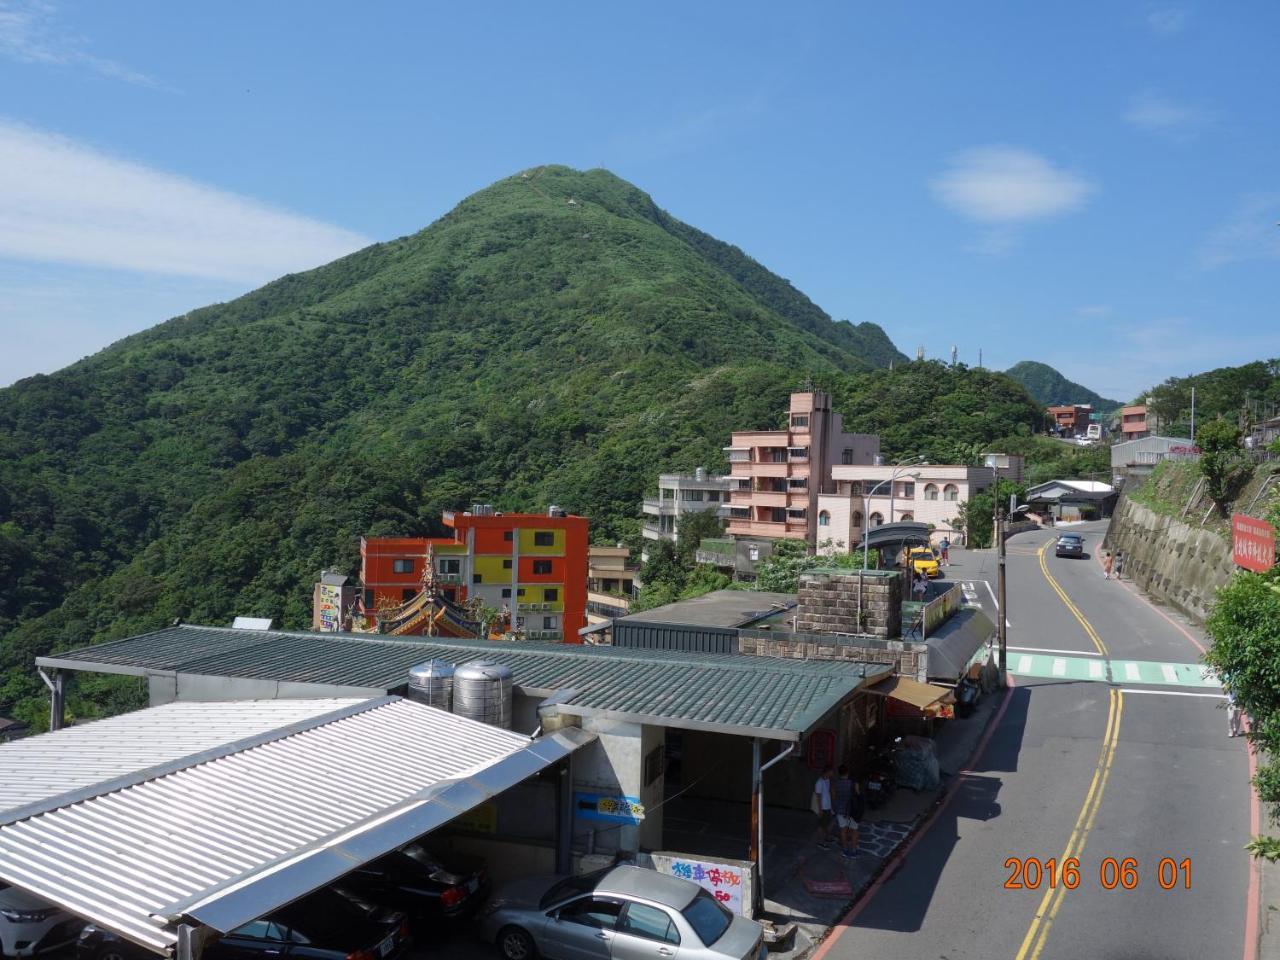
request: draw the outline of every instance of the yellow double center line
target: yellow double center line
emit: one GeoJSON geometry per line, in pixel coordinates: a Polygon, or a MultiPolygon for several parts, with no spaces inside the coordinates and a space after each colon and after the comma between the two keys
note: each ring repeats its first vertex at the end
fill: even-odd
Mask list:
{"type": "Polygon", "coordinates": [[[1107,648],[1093,627],[1069,597],[1050,572],[1046,560],[1046,551],[1055,541],[1051,539],[1045,543],[1038,552],[1039,563],[1043,574],[1050,586],[1055,592],[1081,625],[1101,655],[1108,656],[1107,648]]]}
{"type": "MultiPolygon", "coordinates": [[[[1057,877],[1061,877],[1063,866],[1068,858],[1080,858],[1089,833],[1093,827],[1111,769],[1118,740],[1123,706],[1123,693],[1112,687],[1109,692],[1109,707],[1107,723],[1096,768],[1082,807],[1066,845],[1058,861],[1057,877]]],[[[1035,915],[1014,960],[1038,960],[1043,950],[1051,927],[1065,896],[1066,888],[1061,885],[1046,889],[1035,915]]],[[[1049,542],[1039,552],[1040,565],[1046,580],[1081,624],[1101,655],[1107,656],[1106,648],[1092,626],[1049,572],[1045,557],[1049,542]]]]}

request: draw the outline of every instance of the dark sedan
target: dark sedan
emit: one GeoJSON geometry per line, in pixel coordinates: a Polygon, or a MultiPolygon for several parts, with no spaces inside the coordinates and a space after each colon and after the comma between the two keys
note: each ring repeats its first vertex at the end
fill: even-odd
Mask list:
{"type": "Polygon", "coordinates": [[[1083,538],[1075,534],[1064,534],[1058,537],[1055,549],[1056,557],[1072,557],[1079,558],[1083,557],[1083,538]]]}
{"type": "MultiPolygon", "coordinates": [[[[404,914],[355,902],[331,889],[323,889],[258,919],[245,924],[206,946],[202,954],[208,960],[355,960],[397,960],[408,947],[408,925],[404,914]]],[[[154,960],[154,955],[104,929],[91,925],[84,928],[77,945],[77,960],[154,960]]]]}
{"type": "Polygon", "coordinates": [[[488,896],[490,885],[482,860],[454,854],[443,857],[420,844],[414,843],[353,871],[334,885],[341,890],[357,897],[404,911],[417,922],[463,917],[475,911],[488,896]]]}

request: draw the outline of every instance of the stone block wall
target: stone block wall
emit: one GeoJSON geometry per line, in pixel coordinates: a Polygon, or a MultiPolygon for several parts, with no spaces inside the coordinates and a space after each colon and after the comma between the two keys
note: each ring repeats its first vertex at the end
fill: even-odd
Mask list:
{"type": "Polygon", "coordinates": [[[887,638],[900,636],[901,630],[902,579],[897,571],[812,571],[802,575],[798,588],[799,600],[795,628],[798,633],[830,633],[856,634],[887,638]]]}
{"type": "Polygon", "coordinates": [[[846,660],[889,665],[902,675],[922,681],[926,679],[928,647],[922,642],[879,638],[867,636],[850,637],[803,633],[780,632],[775,634],[768,630],[739,630],[739,653],[746,655],[800,659],[846,660]]]}

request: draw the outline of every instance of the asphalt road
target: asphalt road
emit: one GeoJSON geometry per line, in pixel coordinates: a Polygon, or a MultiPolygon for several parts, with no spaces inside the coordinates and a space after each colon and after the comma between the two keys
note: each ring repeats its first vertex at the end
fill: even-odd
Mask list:
{"type": "MultiPolygon", "coordinates": [[[[1048,675],[1018,677],[985,750],[937,816],[893,869],[831,936],[817,957],[833,960],[874,957],[878,960],[1104,959],[1248,958],[1245,941],[1251,862],[1242,849],[1251,832],[1246,741],[1227,738],[1225,714],[1215,688],[1129,681],[1126,663],[1194,664],[1202,637],[1188,628],[1193,640],[1125,585],[1104,580],[1097,559],[1061,560],[1039,550],[1054,535],[1035,531],[1010,539],[1007,567],[1010,664],[1023,652],[1052,667],[1048,675]],[[1037,871],[1020,876],[1024,889],[1008,889],[1009,859],[1057,860],[1057,888],[1026,889],[1037,871]],[[1072,679],[1065,666],[1097,662],[1105,667],[1101,679],[1072,679]],[[1079,886],[1068,891],[1061,867],[1068,855],[1079,860],[1079,886]],[[1126,875],[1124,858],[1133,858],[1136,875],[1126,875]],[[1184,861],[1190,858],[1190,889],[1185,888],[1184,861]],[[1114,858],[1116,869],[1102,873],[1104,859],[1114,858]]],[[[995,579],[994,553],[960,553],[949,573],[954,579],[995,579]]],[[[1105,524],[1078,526],[1091,556],[1099,545],[1105,524]]],[[[994,606],[984,584],[973,592],[990,611],[994,606]]],[[[1143,678],[1161,675],[1155,666],[1144,669],[1143,678]]]]}

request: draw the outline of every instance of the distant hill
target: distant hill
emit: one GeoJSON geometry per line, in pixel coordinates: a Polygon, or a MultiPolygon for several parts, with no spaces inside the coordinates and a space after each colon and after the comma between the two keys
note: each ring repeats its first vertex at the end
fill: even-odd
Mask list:
{"type": "MultiPolygon", "coordinates": [[[[635,535],[640,497],[659,471],[717,465],[731,429],[777,427],[785,416],[787,392],[811,377],[832,380],[906,361],[878,326],[836,322],[800,292],[737,249],[674,219],[635,187],[606,171],[550,166],[519,173],[474,194],[419,234],[375,245],[311,272],[284,277],[232,302],[199,309],[137,334],[53,375],[32,377],[0,391],[0,715],[37,716],[43,691],[30,662],[40,653],[148,629],[173,621],[226,622],[234,614],[268,616],[290,627],[307,623],[311,580],[323,565],[354,567],[359,535],[438,533],[440,511],[489,501],[501,509],[539,510],[552,503],[589,516],[597,540],[635,535]]],[[[120,685],[88,677],[77,682],[73,710],[109,710],[120,685]]]]}
{"type": "Polygon", "coordinates": [[[1197,423],[1218,415],[1237,422],[1243,410],[1250,420],[1265,419],[1280,409],[1280,359],[1254,361],[1240,366],[1219,368],[1190,376],[1169,378],[1145,393],[1152,410],[1158,417],[1165,431],[1174,435],[1186,435],[1190,429],[1191,391],[1195,388],[1197,423]]]}
{"type": "Polygon", "coordinates": [[[1005,375],[1024,385],[1033,398],[1043,406],[1062,404],[1091,404],[1096,412],[1109,412],[1123,406],[1123,402],[1105,398],[1084,386],[1068,380],[1052,366],[1036,361],[1021,361],[1005,371],[1005,375]]]}

